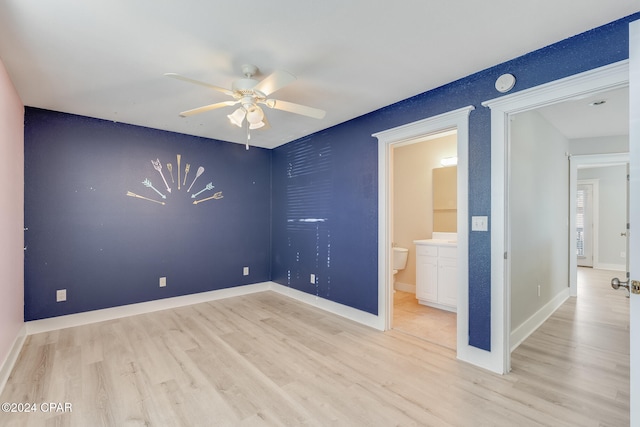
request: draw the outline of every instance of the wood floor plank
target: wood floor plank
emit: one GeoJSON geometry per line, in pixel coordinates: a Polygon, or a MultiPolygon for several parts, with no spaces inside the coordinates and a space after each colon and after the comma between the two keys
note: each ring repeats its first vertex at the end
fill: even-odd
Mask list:
{"type": "Polygon", "coordinates": [[[1,426],[261,426],[392,425],[457,426],[626,426],[629,422],[629,382],[628,299],[605,286],[613,272],[580,271],[581,286],[578,298],[571,298],[512,354],[513,371],[507,376],[497,375],[456,360],[454,350],[397,330],[382,333],[272,292],[265,292],[29,336],[1,397],[0,402],[70,402],[73,412],[0,413],[1,426]]]}

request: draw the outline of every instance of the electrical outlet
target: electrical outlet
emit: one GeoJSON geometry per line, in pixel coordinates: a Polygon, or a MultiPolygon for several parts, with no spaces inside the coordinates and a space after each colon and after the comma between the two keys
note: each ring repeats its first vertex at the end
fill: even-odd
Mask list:
{"type": "Polygon", "coordinates": [[[243,274],[244,276],[248,276],[249,274],[249,268],[250,267],[247,266],[243,267],[243,274]]]}
{"type": "Polygon", "coordinates": [[[160,277],[159,282],[159,287],[166,287],[167,283],[166,282],[166,277],[160,277]]]}
{"type": "Polygon", "coordinates": [[[310,274],[310,283],[315,284],[316,284],[316,275],[314,274],[310,274]]]}
{"type": "Polygon", "coordinates": [[[61,289],[56,291],[56,302],[62,302],[66,301],[67,297],[66,289],[61,289]]]}

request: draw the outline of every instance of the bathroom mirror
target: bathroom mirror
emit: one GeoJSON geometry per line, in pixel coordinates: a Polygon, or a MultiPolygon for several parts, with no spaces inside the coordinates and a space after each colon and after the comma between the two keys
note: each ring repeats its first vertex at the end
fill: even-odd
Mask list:
{"type": "Polygon", "coordinates": [[[457,166],[447,166],[449,167],[434,168],[432,172],[433,216],[433,232],[457,232],[457,166]]]}

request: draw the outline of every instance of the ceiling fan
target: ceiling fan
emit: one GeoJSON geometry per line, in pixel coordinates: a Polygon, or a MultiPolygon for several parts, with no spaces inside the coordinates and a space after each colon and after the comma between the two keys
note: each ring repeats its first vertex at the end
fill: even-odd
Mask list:
{"type": "Polygon", "coordinates": [[[239,104],[239,108],[227,116],[232,124],[242,128],[245,118],[247,126],[247,148],[248,150],[249,130],[264,128],[268,128],[268,122],[260,105],[264,105],[270,108],[275,109],[319,119],[324,118],[326,112],[322,110],[300,104],[269,98],[271,94],[296,80],[295,76],[283,70],[276,71],[260,81],[253,78],[258,73],[258,68],[254,65],[247,64],[242,66],[242,72],[244,77],[234,81],[231,89],[227,89],[185,77],[175,73],[166,73],[165,76],[207,87],[225,94],[233,98],[232,100],[211,104],[178,113],[182,117],[186,117],[212,110],[239,104]]]}

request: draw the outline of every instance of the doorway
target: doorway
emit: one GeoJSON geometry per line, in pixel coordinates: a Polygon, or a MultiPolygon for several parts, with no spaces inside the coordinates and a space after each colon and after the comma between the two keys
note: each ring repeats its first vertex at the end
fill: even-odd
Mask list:
{"type": "MultiPolygon", "coordinates": [[[[457,132],[453,130],[394,145],[392,151],[392,204],[393,254],[408,252],[407,261],[404,267],[394,264],[393,290],[391,294],[393,309],[391,328],[450,349],[456,350],[457,303],[455,278],[443,283],[427,284],[418,270],[417,259],[424,260],[419,254],[415,240],[434,239],[445,233],[453,239],[457,232],[457,210],[456,205],[457,183],[457,132]],[[423,299],[426,288],[442,289],[440,299],[445,300],[445,290],[453,291],[447,305],[438,305],[438,292],[434,292],[433,298],[423,299]]],[[[437,280],[437,273],[430,280],[437,280]]]]}
{"type": "Polygon", "coordinates": [[[457,198],[458,222],[457,226],[458,234],[457,248],[459,256],[457,258],[457,297],[456,353],[458,359],[480,366],[486,366],[486,352],[469,345],[469,294],[468,269],[468,161],[469,115],[476,107],[468,106],[450,112],[386,130],[372,135],[378,139],[378,261],[378,318],[380,329],[387,330],[391,328],[393,316],[393,276],[392,272],[393,212],[390,208],[391,204],[392,166],[391,162],[393,146],[420,138],[450,130],[457,129],[457,152],[458,156],[457,179],[458,191],[457,198]]]}
{"type": "MultiPolygon", "coordinates": [[[[593,216],[592,250],[593,268],[604,270],[622,271],[628,271],[628,253],[629,237],[626,229],[629,216],[628,171],[630,156],[628,152],[630,141],[613,141],[600,148],[614,148],[618,153],[573,155],[570,161],[570,229],[576,231],[576,235],[569,236],[575,239],[575,243],[571,248],[577,255],[579,250],[578,231],[578,186],[580,182],[593,185],[593,216]]],[[[570,290],[571,296],[578,296],[577,272],[579,257],[570,257],[570,290]]]]}
{"type": "Polygon", "coordinates": [[[482,103],[491,109],[491,149],[492,195],[491,211],[492,215],[491,254],[492,303],[491,310],[492,336],[492,349],[485,366],[489,369],[499,373],[508,373],[511,368],[511,292],[509,256],[511,252],[511,240],[508,233],[509,226],[507,213],[508,201],[508,171],[507,167],[508,137],[511,117],[519,113],[577,98],[583,95],[628,87],[629,83],[629,65],[626,60],[543,85],[482,103]]]}
{"type": "Polygon", "coordinates": [[[596,200],[598,187],[598,181],[594,180],[579,180],[576,192],[576,211],[575,215],[576,227],[576,245],[577,267],[593,267],[594,236],[597,236],[597,221],[594,220],[595,215],[594,206],[598,206],[598,200],[596,200]]]}
{"type": "Polygon", "coordinates": [[[591,267],[596,269],[628,272],[628,235],[627,231],[629,198],[628,189],[628,152],[615,155],[603,155],[600,163],[584,165],[577,170],[578,177],[576,195],[576,243],[577,265],[591,267]],[[580,235],[581,222],[584,222],[584,239],[580,235]],[[584,216],[580,207],[580,203],[584,203],[584,216]]]}
{"type": "Polygon", "coordinates": [[[559,103],[515,114],[510,118],[510,129],[508,166],[510,171],[508,186],[507,233],[510,249],[508,263],[510,274],[507,278],[511,287],[510,309],[511,313],[510,347],[511,352],[530,335],[571,296],[577,296],[576,270],[578,265],[593,267],[603,270],[625,270],[626,237],[620,237],[626,223],[626,166],[622,161],[628,154],[628,87],[585,95],[559,103]],[[575,122],[582,122],[585,115],[589,115],[589,125],[575,126],[575,122]],[[612,117],[619,117],[617,125],[612,127],[612,117]],[[605,191],[600,201],[600,183],[605,191]],[[607,151],[619,151],[614,154],[600,154],[607,151]],[[589,113],[584,108],[593,108],[589,113]],[[577,170],[572,172],[572,163],[577,170]]]}

